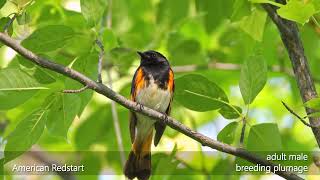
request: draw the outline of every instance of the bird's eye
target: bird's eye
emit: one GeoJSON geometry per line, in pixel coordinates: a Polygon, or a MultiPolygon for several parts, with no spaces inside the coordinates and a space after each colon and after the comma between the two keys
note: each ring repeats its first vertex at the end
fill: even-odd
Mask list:
{"type": "Polygon", "coordinates": [[[151,54],[151,56],[152,58],[156,58],[156,55],[155,54],[151,54]]]}

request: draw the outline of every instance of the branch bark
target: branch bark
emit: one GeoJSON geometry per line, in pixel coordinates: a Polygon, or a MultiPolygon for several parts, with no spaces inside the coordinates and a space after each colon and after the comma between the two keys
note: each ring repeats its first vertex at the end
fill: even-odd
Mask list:
{"type": "MultiPolygon", "coordinates": [[[[318,97],[313,80],[311,77],[311,75],[307,59],[305,55],[303,45],[299,35],[299,31],[297,26],[294,22],[281,18],[276,12],[277,7],[267,4],[262,4],[263,7],[277,27],[280,33],[281,38],[286,48],[289,55],[294,73],[299,89],[301,97],[303,102],[305,102],[311,99],[318,97]]],[[[320,148],[320,128],[315,126],[317,126],[320,124],[320,118],[309,117],[310,124],[313,125],[312,130],[317,142],[320,148]]],[[[309,115],[315,111],[309,108],[305,108],[306,112],[309,115]]],[[[286,1],[279,1],[284,4],[286,1]]]]}
{"type": "MultiPolygon", "coordinates": [[[[244,149],[231,146],[212,139],[204,135],[193,130],[181,123],[177,120],[171,117],[164,116],[163,114],[156,111],[147,107],[141,108],[141,105],[129,100],[122,96],[118,94],[106,86],[91,79],[87,77],[79,72],[69,68],[53,62],[48,59],[39,56],[30,51],[23,47],[17,42],[13,39],[3,33],[0,33],[0,42],[11,48],[31,62],[36,64],[42,67],[64,75],[77,81],[81,83],[85,86],[87,85],[89,89],[91,89],[118,103],[126,108],[135,112],[141,113],[154,119],[162,122],[172,128],[202,144],[203,146],[207,146],[213,149],[240,157],[250,162],[266,166],[275,167],[275,164],[260,157],[244,149]]],[[[291,172],[281,171],[274,172],[284,178],[292,180],[300,180],[303,179],[291,172]]]]}

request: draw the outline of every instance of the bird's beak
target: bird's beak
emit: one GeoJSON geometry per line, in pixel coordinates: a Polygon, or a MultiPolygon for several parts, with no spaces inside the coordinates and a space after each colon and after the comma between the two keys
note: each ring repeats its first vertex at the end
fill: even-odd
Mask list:
{"type": "Polygon", "coordinates": [[[137,52],[141,58],[142,59],[144,59],[146,57],[144,53],[139,51],[137,51],[137,52]]]}

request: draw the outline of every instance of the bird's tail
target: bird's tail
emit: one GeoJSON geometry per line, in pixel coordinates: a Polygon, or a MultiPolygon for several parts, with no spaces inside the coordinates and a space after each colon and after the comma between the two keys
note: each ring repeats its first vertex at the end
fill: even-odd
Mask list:
{"type": "Polygon", "coordinates": [[[130,179],[132,179],[136,177],[140,180],[148,180],[150,176],[151,172],[151,150],[150,152],[152,139],[153,134],[151,130],[148,136],[143,139],[142,141],[140,140],[136,137],[136,138],[133,144],[124,168],[124,174],[130,179]]]}

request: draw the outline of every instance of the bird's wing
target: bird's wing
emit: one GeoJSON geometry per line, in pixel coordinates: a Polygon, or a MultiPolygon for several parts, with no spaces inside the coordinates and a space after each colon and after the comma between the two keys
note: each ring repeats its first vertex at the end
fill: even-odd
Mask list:
{"type": "MultiPolygon", "coordinates": [[[[170,102],[166,111],[166,115],[169,116],[170,114],[173,97],[175,85],[174,87],[174,75],[172,70],[170,68],[168,81],[167,83],[167,87],[171,94],[170,102]]],[[[156,122],[155,125],[155,129],[156,131],[154,139],[154,145],[157,146],[165,130],[166,126],[165,124],[160,122],[156,122]]]]}
{"type": "MultiPolygon", "coordinates": [[[[131,100],[135,102],[136,100],[136,95],[139,90],[143,87],[144,83],[143,72],[141,67],[139,67],[136,71],[133,78],[131,86],[131,100]]],[[[137,117],[135,112],[131,111],[130,112],[130,120],[129,124],[130,134],[131,141],[133,144],[135,137],[136,131],[137,117]]]]}

